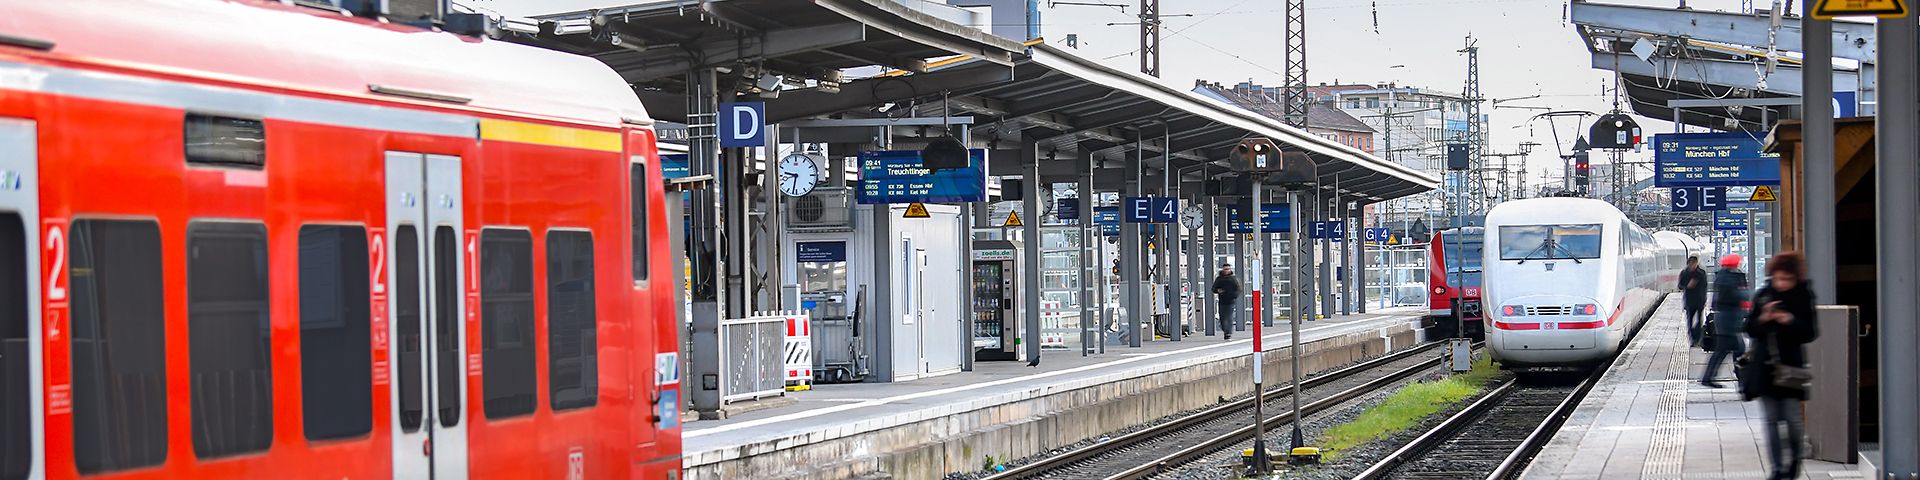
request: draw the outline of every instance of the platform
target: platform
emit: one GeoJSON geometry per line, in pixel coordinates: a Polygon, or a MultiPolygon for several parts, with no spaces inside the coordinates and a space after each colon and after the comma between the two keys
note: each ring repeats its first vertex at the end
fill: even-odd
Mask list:
{"type": "MultiPolygon", "coordinates": [[[[901,477],[902,469],[939,473],[980,468],[987,456],[1004,461],[1053,448],[1247,392],[1249,338],[1222,339],[1192,334],[1180,342],[1156,341],[1137,348],[1109,346],[1105,354],[1082,356],[1074,350],[1046,350],[1039,367],[1028,367],[1025,362],[976,362],[975,370],[899,383],[818,385],[810,391],[788,393],[797,403],[717,420],[688,422],[683,433],[687,478],[750,478],[776,467],[811,478],[851,478],[870,472],[891,472],[895,478],[921,478],[918,473],[901,477]]],[[[1318,371],[1417,344],[1419,308],[1400,308],[1313,321],[1302,326],[1306,372],[1318,371]]],[[[1285,348],[1289,340],[1284,321],[1267,336],[1269,382],[1284,377],[1285,348]]]]}
{"type": "MultiPolygon", "coordinates": [[[[1523,479],[1765,479],[1770,469],[1762,427],[1764,416],[1759,402],[1743,402],[1733,385],[1731,365],[1722,365],[1719,381],[1728,388],[1712,389],[1697,384],[1710,355],[1689,345],[1679,295],[1670,295],[1554,437],[1524,472],[1523,479]]],[[[1804,460],[1801,479],[1863,478],[1854,465],[1804,460]]]]}

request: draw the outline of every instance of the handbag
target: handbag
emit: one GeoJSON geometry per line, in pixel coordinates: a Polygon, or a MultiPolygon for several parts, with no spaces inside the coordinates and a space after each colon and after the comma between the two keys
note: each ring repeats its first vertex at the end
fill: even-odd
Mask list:
{"type": "Polygon", "coordinates": [[[1769,334],[1769,348],[1770,358],[1768,363],[1772,373],[1771,384],[1776,387],[1798,390],[1807,390],[1812,380],[1812,373],[1810,368],[1787,365],[1781,362],[1777,346],[1777,334],[1769,334]]]}

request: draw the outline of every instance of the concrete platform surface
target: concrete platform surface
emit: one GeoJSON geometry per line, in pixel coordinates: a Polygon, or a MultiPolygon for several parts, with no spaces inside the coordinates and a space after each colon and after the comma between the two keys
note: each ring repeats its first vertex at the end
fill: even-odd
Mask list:
{"type": "MultiPolygon", "coordinates": [[[[684,425],[684,464],[691,472],[697,467],[793,447],[868,433],[1000,405],[1238,358],[1243,362],[1251,346],[1250,335],[1242,334],[1227,342],[1217,336],[1189,335],[1182,342],[1152,341],[1139,348],[1108,346],[1106,353],[1082,356],[1075,350],[1050,350],[1043,352],[1040,367],[1028,367],[1025,362],[976,362],[974,372],[960,372],[897,383],[822,384],[809,391],[787,393],[796,403],[719,420],[690,421],[684,425]]],[[[1408,330],[1416,330],[1423,308],[1399,307],[1362,314],[1317,320],[1302,325],[1302,342],[1362,335],[1380,342],[1384,336],[1389,350],[1398,350],[1414,342],[1408,330]],[[1388,331],[1398,332],[1399,344],[1389,337],[1388,331]]],[[[1289,341],[1286,322],[1270,328],[1265,340],[1269,352],[1286,347],[1289,341]]]]}
{"type": "MultiPolygon", "coordinates": [[[[1521,476],[1525,479],[1767,479],[1770,467],[1763,434],[1764,415],[1758,402],[1744,402],[1733,385],[1731,365],[1723,365],[1718,375],[1725,388],[1711,389],[1698,384],[1710,355],[1689,345],[1679,295],[1670,295],[1554,437],[1521,476]]],[[[1863,478],[1854,465],[1804,460],[1801,479],[1863,478]]]]}

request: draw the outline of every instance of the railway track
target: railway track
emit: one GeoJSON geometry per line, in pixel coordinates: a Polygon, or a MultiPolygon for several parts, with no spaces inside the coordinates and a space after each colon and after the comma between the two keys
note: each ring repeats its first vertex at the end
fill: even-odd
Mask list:
{"type": "Polygon", "coordinates": [[[1536,379],[1536,384],[1518,380],[1508,380],[1480,399],[1381,460],[1354,478],[1363,480],[1388,478],[1427,480],[1454,479],[1506,479],[1518,473],[1520,468],[1546,444],[1600,376],[1602,369],[1574,382],[1561,378],[1536,379]]]}
{"type": "MultiPolygon", "coordinates": [[[[1043,478],[1078,479],[1138,479],[1169,470],[1191,461],[1225,449],[1241,447],[1252,438],[1254,429],[1248,419],[1252,414],[1253,398],[1249,396],[1082,448],[1043,459],[986,477],[992,480],[1043,478]]],[[[1302,413],[1308,415],[1366,394],[1439,366],[1440,358],[1436,355],[1421,356],[1435,351],[1440,343],[1430,343],[1303,380],[1302,413]]],[[[1268,432],[1283,427],[1293,419],[1286,401],[1293,392],[1290,385],[1268,390],[1261,395],[1268,412],[1280,412],[1267,417],[1268,432]]]]}

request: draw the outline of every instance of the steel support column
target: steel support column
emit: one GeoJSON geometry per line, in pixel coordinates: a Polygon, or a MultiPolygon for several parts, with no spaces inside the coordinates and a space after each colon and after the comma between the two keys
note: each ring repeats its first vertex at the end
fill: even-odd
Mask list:
{"type": "Polygon", "coordinates": [[[1218,324],[1218,296],[1212,293],[1211,278],[1217,274],[1219,268],[1217,254],[1215,250],[1218,239],[1215,224],[1218,213],[1211,203],[1211,198],[1207,198],[1207,203],[1197,204],[1205,212],[1200,239],[1204,242],[1196,245],[1202,256],[1202,263],[1204,270],[1198,279],[1203,279],[1200,288],[1194,291],[1195,295],[1204,298],[1201,308],[1206,336],[1216,335],[1218,324]]]}
{"type": "Polygon", "coordinates": [[[1022,183],[1023,199],[1022,239],[1025,247],[1021,268],[1022,276],[1021,294],[1025,312],[1019,320],[1024,326],[1022,338],[1029,365],[1036,365],[1040,362],[1042,332],[1041,315],[1042,285],[1041,280],[1042,252],[1045,246],[1040,228],[1043,223],[1040,213],[1040,192],[1047,188],[1040,174],[1038,146],[1029,138],[1021,140],[1021,159],[1026,173],[1022,183]]]}
{"type": "Polygon", "coordinates": [[[1803,87],[1802,106],[1803,128],[1801,161],[1804,183],[1800,201],[1803,214],[1804,249],[1808,274],[1817,301],[1830,303],[1836,300],[1837,238],[1835,218],[1835,126],[1833,120],[1833,40],[1832,36],[1833,22],[1815,19],[1810,15],[1817,2],[1807,1],[1803,3],[1802,31],[1804,58],[1801,70],[1803,87]]]}
{"type": "MultiPolygon", "coordinates": [[[[718,337],[719,323],[726,316],[725,283],[718,278],[725,264],[721,259],[720,197],[714,193],[720,186],[711,184],[708,188],[692,191],[692,244],[688,245],[687,254],[692,264],[692,278],[689,362],[687,379],[691,385],[692,408],[704,417],[716,417],[722,404],[722,396],[718,386],[721,380],[718,337]]],[[[688,73],[689,149],[689,170],[691,175],[712,175],[718,170],[719,152],[714,122],[719,100],[716,73],[711,69],[700,69],[688,73]]]]}
{"type": "MultiPolygon", "coordinates": [[[[1356,312],[1360,314],[1366,314],[1368,306],[1367,298],[1368,290],[1368,284],[1366,278],[1368,254],[1363,230],[1354,248],[1353,263],[1351,268],[1355,295],[1356,312]]],[[[1366,225],[1358,220],[1364,218],[1364,213],[1368,204],[1364,203],[1356,203],[1355,207],[1359,214],[1354,215],[1355,223],[1364,228],[1366,225]]],[[[1388,298],[1387,294],[1382,298],[1388,298]]]]}
{"type": "MultiPolygon", "coordinates": [[[[1258,249],[1257,244],[1253,249],[1248,249],[1248,234],[1240,234],[1228,233],[1232,240],[1232,248],[1233,262],[1237,262],[1237,269],[1242,272],[1242,285],[1248,284],[1252,281],[1251,274],[1254,270],[1249,260],[1258,249]]],[[[1236,302],[1234,311],[1230,313],[1232,331],[1246,331],[1249,322],[1256,320],[1250,314],[1251,301],[1246,302],[1236,302]]]]}
{"type": "Polygon", "coordinates": [[[1915,18],[1911,12],[1903,17],[1878,21],[1878,85],[1889,87],[1878,90],[1876,133],[1876,199],[1879,323],[1881,437],[1883,478],[1911,479],[1920,474],[1920,406],[1913,401],[1920,395],[1920,350],[1912,347],[1920,342],[1920,294],[1920,251],[1914,240],[1920,237],[1920,189],[1912,188],[1916,178],[1920,178],[1920,99],[1913,88],[1901,88],[1920,76],[1915,18]]]}
{"type": "Polygon", "coordinates": [[[1093,178],[1094,162],[1090,154],[1085,170],[1079,175],[1076,194],[1079,204],[1077,220],[1081,233],[1080,250],[1080,275],[1078,283],[1080,296],[1081,353],[1085,357],[1099,341],[1099,330],[1094,328],[1098,314],[1098,301],[1095,289],[1102,285],[1098,271],[1102,262],[1096,254],[1096,246],[1104,240],[1100,226],[1093,224],[1093,202],[1096,196],[1093,190],[1093,178]]]}
{"type": "MultiPolygon", "coordinates": [[[[1141,245],[1142,231],[1139,223],[1125,222],[1123,217],[1121,225],[1120,254],[1121,277],[1121,297],[1124,301],[1126,313],[1123,317],[1130,347],[1138,347],[1142,345],[1141,330],[1142,319],[1151,319],[1149,311],[1145,307],[1148,301],[1140,295],[1143,291],[1140,285],[1142,274],[1144,252],[1141,245]]],[[[1143,169],[1141,142],[1136,139],[1134,151],[1126,159],[1126,172],[1135,172],[1134,176],[1126,181],[1125,193],[1121,197],[1142,195],[1143,188],[1139,172],[1143,169]]]]}

